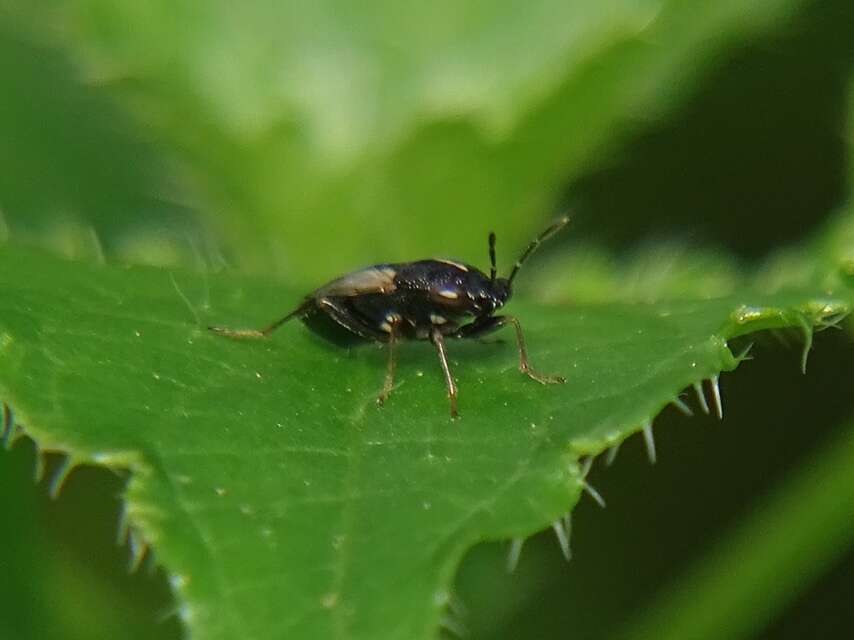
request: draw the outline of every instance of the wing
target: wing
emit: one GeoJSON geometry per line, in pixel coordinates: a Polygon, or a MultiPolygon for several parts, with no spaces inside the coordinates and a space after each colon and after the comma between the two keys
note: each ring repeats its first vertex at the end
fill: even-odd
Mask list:
{"type": "Polygon", "coordinates": [[[315,298],[332,297],[351,297],[364,294],[387,294],[395,291],[395,277],[398,271],[391,265],[378,265],[347,274],[330,282],[316,290],[311,296],[315,298]]]}

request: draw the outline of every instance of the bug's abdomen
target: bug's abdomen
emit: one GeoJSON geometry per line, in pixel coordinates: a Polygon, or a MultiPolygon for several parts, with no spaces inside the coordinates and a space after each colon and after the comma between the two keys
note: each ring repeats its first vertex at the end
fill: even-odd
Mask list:
{"type": "Polygon", "coordinates": [[[300,319],[310,331],[322,338],[340,347],[349,347],[374,339],[355,332],[336,321],[333,317],[316,306],[312,306],[300,319]]]}

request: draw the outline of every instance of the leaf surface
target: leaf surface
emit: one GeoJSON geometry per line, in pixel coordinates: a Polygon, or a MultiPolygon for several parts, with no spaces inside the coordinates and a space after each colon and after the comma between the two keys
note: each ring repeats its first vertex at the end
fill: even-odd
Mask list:
{"type": "Polygon", "coordinates": [[[185,624],[198,637],[432,638],[449,598],[448,589],[461,554],[477,540],[525,536],[560,519],[576,503],[584,486],[579,456],[598,453],[641,428],[686,387],[737,366],[726,340],[759,329],[798,325],[806,331],[847,310],[844,300],[807,291],[640,305],[609,304],[549,307],[514,300],[511,307],[526,329],[532,360],[541,370],[567,375],[567,385],[544,387],[518,374],[514,344],[450,343],[449,352],[460,389],[460,421],[451,422],[436,356],[427,343],[403,346],[396,390],[383,410],[375,405],[385,368],[385,351],[370,345],[346,351],[322,343],[297,323],[284,326],[269,342],[235,342],[207,333],[203,325],[258,326],[287,311],[301,296],[267,281],[143,268],[121,269],[65,261],[6,247],[0,253],[0,397],[14,409],[16,422],[44,449],[68,452],[71,464],[93,463],[132,471],[126,497],[129,520],[171,574],[185,624]]]}

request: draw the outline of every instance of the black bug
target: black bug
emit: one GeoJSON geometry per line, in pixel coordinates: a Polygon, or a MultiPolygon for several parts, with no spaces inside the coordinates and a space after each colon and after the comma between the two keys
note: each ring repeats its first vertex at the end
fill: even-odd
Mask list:
{"type": "Polygon", "coordinates": [[[208,327],[215,333],[232,338],[265,338],[291,318],[300,318],[309,329],[339,345],[368,341],[386,342],[389,349],[387,375],[377,402],[381,405],[387,400],[393,387],[397,341],[404,339],[430,340],[436,346],[448,391],[451,416],[457,417],[457,387],[448,365],[445,338],[479,338],[509,323],[514,327],[518,346],[520,371],[542,384],[566,382],[563,377],[538,373],[531,367],[520,322],[512,315],[494,315],[512,296],[512,283],[522,265],[542,242],[556,233],[568,223],[568,217],[563,217],[534,239],[515,264],[508,278],[497,277],[494,232],[489,235],[490,276],[472,266],[451,260],[431,259],[392,264],[380,264],[347,274],[326,284],[308,295],[296,309],[263,329],[253,330],[208,327]]]}

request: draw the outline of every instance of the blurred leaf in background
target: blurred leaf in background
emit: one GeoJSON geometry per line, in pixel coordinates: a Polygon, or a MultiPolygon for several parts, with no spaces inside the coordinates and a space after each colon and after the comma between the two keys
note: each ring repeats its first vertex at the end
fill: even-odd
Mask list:
{"type": "Polygon", "coordinates": [[[387,1],[354,7],[348,2],[228,4],[185,0],[138,5],[107,0],[57,1],[45,7],[18,6],[18,21],[33,25],[55,25],[50,33],[88,80],[122,99],[151,138],[185,161],[203,209],[215,215],[241,265],[264,268],[276,263],[288,278],[327,278],[353,265],[441,252],[469,259],[483,254],[482,237],[488,224],[513,246],[525,241],[554,207],[561,187],[587,169],[629,130],[663,119],[727,50],[783,23],[803,5],[795,0],[701,3],[624,0],[604,2],[448,2],[417,8],[387,1]],[[328,254],[321,264],[307,238],[328,238],[328,254]]]}

